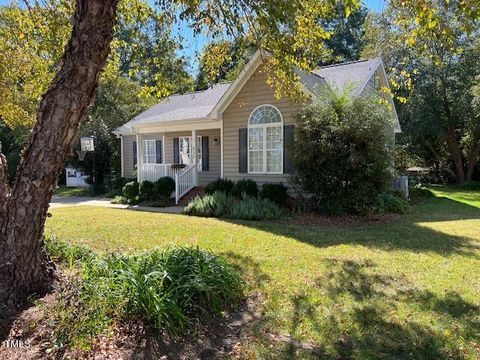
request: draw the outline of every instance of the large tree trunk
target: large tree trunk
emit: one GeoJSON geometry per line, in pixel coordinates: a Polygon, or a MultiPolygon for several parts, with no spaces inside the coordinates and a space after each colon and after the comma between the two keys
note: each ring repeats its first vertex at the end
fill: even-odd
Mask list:
{"type": "Polygon", "coordinates": [[[480,154],[480,141],[474,145],[468,158],[468,160],[466,178],[467,181],[471,181],[473,176],[473,174],[477,161],[478,158],[480,154]]]}
{"type": "Polygon", "coordinates": [[[456,174],[456,179],[457,183],[463,183],[465,180],[465,173],[463,161],[463,156],[459,146],[457,138],[455,128],[450,123],[447,128],[447,144],[455,166],[456,174]]]}
{"type": "MultiPolygon", "coordinates": [[[[74,15],[72,35],[64,53],[60,70],[54,79],[49,89],[42,98],[35,127],[24,150],[22,160],[14,183],[11,189],[0,183],[1,198],[7,199],[0,222],[0,305],[9,307],[20,304],[31,294],[45,290],[49,279],[48,263],[43,250],[43,231],[49,204],[56,186],[57,177],[63,167],[64,162],[78,131],[79,124],[85,119],[89,106],[93,100],[100,73],[106,63],[116,17],[117,0],[77,0],[77,7],[74,15]]],[[[3,177],[0,169],[0,182],[3,177]]]]}

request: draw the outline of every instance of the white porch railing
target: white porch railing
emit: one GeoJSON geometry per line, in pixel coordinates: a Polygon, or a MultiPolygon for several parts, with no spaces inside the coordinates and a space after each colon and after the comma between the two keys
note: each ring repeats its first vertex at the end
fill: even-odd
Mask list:
{"type": "Polygon", "coordinates": [[[196,174],[194,165],[186,165],[185,168],[179,169],[172,169],[172,164],[142,164],[140,173],[139,174],[139,181],[141,182],[146,180],[154,182],[162,177],[168,176],[175,180],[175,201],[177,205],[180,198],[190,191],[195,186],[196,182],[195,176],[196,174]]]}
{"type": "Polygon", "coordinates": [[[144,181],[146,180],[154,182],[155,181],[162,177],[166,177],[166,176],[170,177],[174,179],[175,178],[175,174],[179,170],[173,170],[170,164],[142,164],[142,170],[140,176],[140,181],[144,181]]]}
{"type": "Polygon", "coordinates": [[[175,201],[177,205],[180,198],[184,196],[187,193],[194,187],[196,182],[195,177],[195,170],[194,172],[195,166],[193,165],[189,165],[181,171],[175,174],[175,201]]]}

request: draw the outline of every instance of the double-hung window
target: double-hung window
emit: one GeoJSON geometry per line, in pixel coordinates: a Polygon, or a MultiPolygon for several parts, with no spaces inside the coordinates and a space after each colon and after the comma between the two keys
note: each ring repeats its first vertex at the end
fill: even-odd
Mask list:
{"type": "Polygon", "coordinates": [[[143,163],[148,164],[152,164],[156,163],[156,140],[143,140],[143,163]]]}
{"type": "Polygon", "coordinates": [[[275,107],[271,105],[263,105],[258,107],[251,113],[248,124],[248,173],[264,173],[279,174],[283,172],[283,120],[280,111],[275,107]]]}

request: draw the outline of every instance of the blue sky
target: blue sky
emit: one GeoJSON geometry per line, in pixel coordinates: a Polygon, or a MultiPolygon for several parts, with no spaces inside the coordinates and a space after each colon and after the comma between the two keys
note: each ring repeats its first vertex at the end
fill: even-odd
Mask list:
{"type": "MultiPolygon", "coordinates": [[[[207,43],[212,39],[204,33],[198,36],[194,36],[190,28],[185,24],[179,24],[175,30],[175,34],[179,34],[186,40],[183,42],[184,48],[179,54],[189,58],[190,65],[189,68],[190,72],[195,73],[197,69],[197,62],[198,56],[202,51],[206,43],[207,43]]],[[[362,0],[366,7],[375,11],[381,11],[385,5],[386,0],[362,0]]],[[[10,4],[12,0],[0,0],[0,5],[10,4]]]]}

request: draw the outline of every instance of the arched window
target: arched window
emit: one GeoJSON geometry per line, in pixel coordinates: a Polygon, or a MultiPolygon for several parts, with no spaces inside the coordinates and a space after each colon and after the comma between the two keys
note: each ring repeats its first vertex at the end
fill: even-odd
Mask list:
{"type": "Polygon", "coordinates": [[[262,105],[253,110],[250,116],[248,124],[248,173],[271,173],[278,174],[283,172],[283,120],[280,111],[275,107],[271,105],[262,105]]]}

